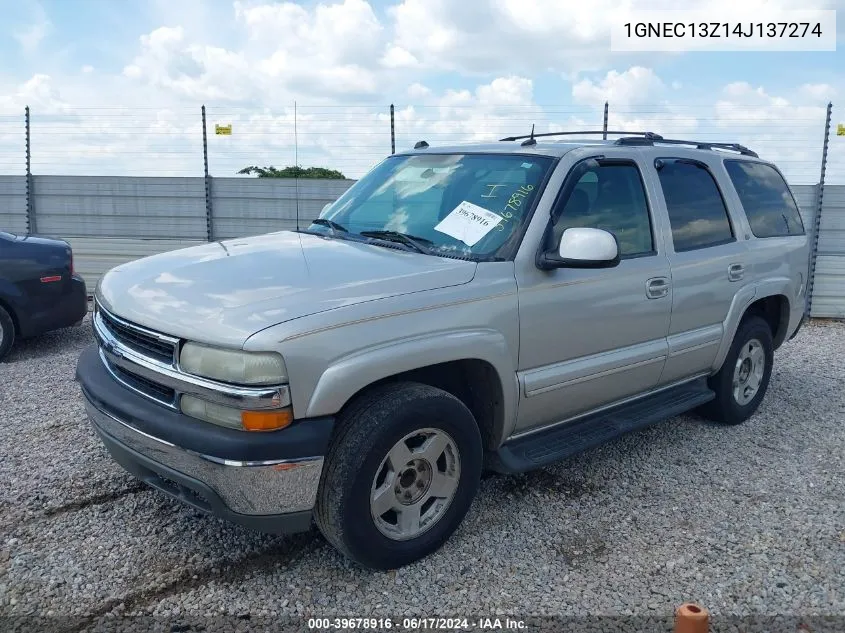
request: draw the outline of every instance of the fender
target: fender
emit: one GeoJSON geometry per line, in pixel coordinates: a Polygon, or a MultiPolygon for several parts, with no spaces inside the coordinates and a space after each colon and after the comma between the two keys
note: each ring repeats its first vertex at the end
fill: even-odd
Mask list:
{"type": "Polygon", "coordinates": [[[393,341],[366,349],[340,358],[328,367],[321,375],[309,401],[304,417],[316,417],[335,414],[358,392],[377,381],[403,372],[445,362],[470,359],[486,361],[495,369],[501,382],[503,394],[504,418],[503,429],[493,430],[497,437],[506,437],[515,424],[518,399],[518,386],[511,352],[504,337],[500,332],[490,329],[465,329],[432,333],[421,336],[393,341]]]}
{"type": "MultiPolygon", "coordinates": [[[[748,307],[755,301],[772,296],[783,296],[787,298],[788,306],[787,316],[789,321],[785,332],[791,331],[794,318],[791,312],[795,304],[788,298],[794,294],[790,289],[792,282],[788,277],[775,277],[764,280],[753,287],[746,287],[736,294],[726,319],[723,323],[723,338],[711,369],[714,373],[719,370],[731,346],[740,322],[748,307]]],[[[799,315],[797,320],[801,320],[799,315]]]]}
{"type": "Polygon", "coordinates": [[[723,322],[723,336],[711,369],[713,373],[717,372],[721,367],[731,346],[740,322],[747,309],[757,298],[757,287],[748,285],[744,287],[735,294],[726,318],[723,322]]]}
{"type": "Polygon", "coordinates": [[[781,319],[786,319],[786,325],[782,332],[773,335],[776,350],[790,335],[803,317],[803,298],[801,288],[803,281],[803,274],[798,281],[782,276],[767,279],[757,285],[757,299],[773,296],[783,296],[787,303],[786,314],[781,314],[781,319]]]}

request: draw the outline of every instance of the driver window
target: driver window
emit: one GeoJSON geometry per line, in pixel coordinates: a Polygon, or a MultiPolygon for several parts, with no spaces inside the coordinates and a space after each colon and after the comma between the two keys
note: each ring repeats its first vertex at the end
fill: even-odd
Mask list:
{"type": "Polygon", "coordinates": [[[619,243],[621,257],[635,257],[654,253],[653,237],[645,192],[638,168],[632,164],[615,164],[593,166],[582,175],[567,198],[559,203],[554,215],[555,221],[553,235],[557,244],[564,229],[577,227],[598,228],[614,233],[619,243]]]}

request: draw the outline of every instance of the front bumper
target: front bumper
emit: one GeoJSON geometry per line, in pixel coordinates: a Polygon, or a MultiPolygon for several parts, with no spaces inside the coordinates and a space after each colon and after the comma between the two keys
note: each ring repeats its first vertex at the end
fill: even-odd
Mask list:
{"type": "Polygon", "coordinates": [[[281,431],[258,433],[223,429],[169,410],[125,388],[108,373],[94,347],[83,352],[77,367],[77,378],[81,384],[87,412],[93,426],[114,459],[129,472],[149,485],[198,509],[262,532],[290,533],[308,530],[322,470],[323,459],[333,425],[331,420],[303,420],[281,431]],[[267,454],[267,444],[275,447],[275,458],[267,454]],[[228,434],[238,442],[226,442],[228,434]]]}

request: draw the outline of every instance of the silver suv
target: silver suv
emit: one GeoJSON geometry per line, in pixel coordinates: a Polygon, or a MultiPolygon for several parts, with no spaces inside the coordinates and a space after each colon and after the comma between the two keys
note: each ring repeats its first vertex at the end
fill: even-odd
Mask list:
{"type": "Polygon", "coordinates": [[[434,148],[423,142],[380,163],[314,220],[296,230],[212,243],[129,262],[110,271],[98,285],[93,321],[98,344],[82,353],[77,371],[91,421],[115,460],[144,482],[193,506],[258,530],[283,533],[309,529],[313,519],[331,544],[362,565],[384,569],[404,565],[437,550],[460,524],[477,491],[483,468],[510,474],[543,467],[633,430],[692,409],[721,423],[738,424],[753,414],[767,390],[775,349],[796,333],[802,322],[809,243],[795,202],[779,170],[743,146],[671,140],[649,133],[620,133],[618,141],[584,140],[514,137],[498,143],[434,148]]]}

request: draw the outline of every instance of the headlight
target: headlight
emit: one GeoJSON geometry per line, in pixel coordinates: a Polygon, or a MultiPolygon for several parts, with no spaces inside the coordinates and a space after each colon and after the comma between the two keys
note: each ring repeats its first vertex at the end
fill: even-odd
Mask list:
{"type": "Polygon", "coordinates": [[[273,385],[285,383],[287,379],[287,372],[282,356],[274,352],[248,352],[215,348],[188,341],[182,348],[179,360],[181,369],[188,373],[233,384],[252,385],[273,385]]]}

